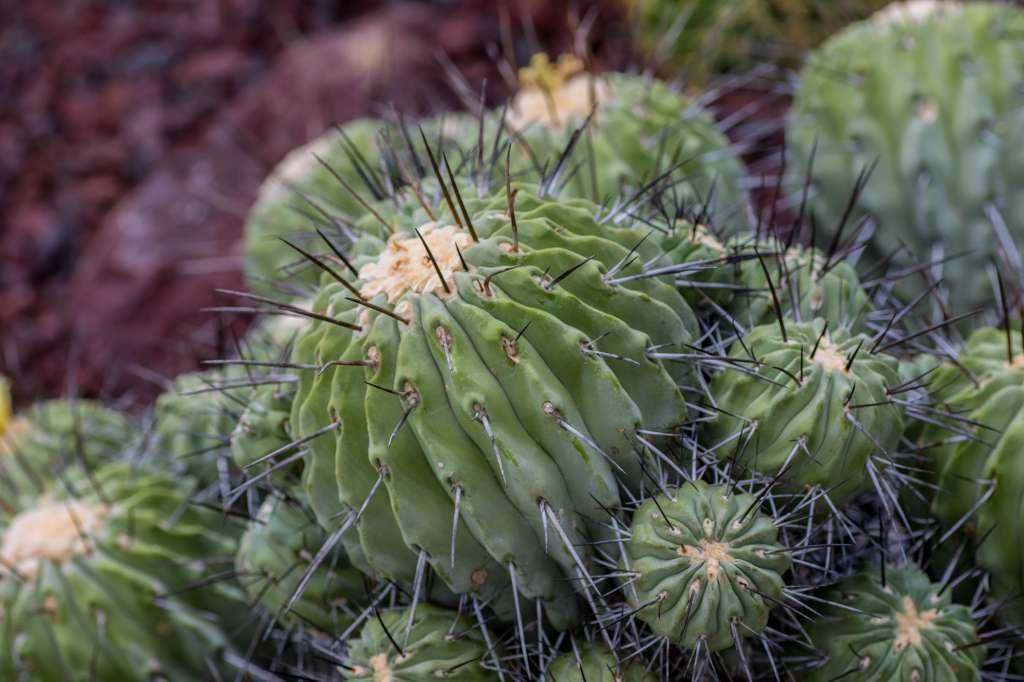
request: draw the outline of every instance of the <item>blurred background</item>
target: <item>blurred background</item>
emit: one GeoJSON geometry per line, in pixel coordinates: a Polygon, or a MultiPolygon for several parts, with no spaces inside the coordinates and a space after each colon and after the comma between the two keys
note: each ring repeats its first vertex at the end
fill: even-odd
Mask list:
{"type": "Polygon", "coordinates": [[[335,124],[394,108],[406,114],[427,114],[460,107],[451,78],[455,71],[494,106],[508,97],[515,74],[499,56],[511,54],[522,63],[540,49],[554,55],[587,45],[601,69],[653,69],[668,77],[701,84],[702,98],[743,151],[753,177],[769,188],[776,173],[788,95],[787,72],[808,48],[837,26],[824,24],[809,34],[789,16],[813,14],[817,24],[850,20],[886,2],[856,0],[848,13],[840,2],[756,0],[751,8],[790,6],[769,36],[752,35],[749,45],[723,45],[712,31],[711,42],[690,46],[686,60],[669,61],[636,38],[635,0],[25,0],[0,0],[0,359],[0,374],[11,376],[19,403],[65,393],[145,402],[163,388],[163,378],[196,368],[202,359],[224,355],[246,322],[201,311],[220,302],[213,289],[242,287],[241,235],[244,219],[263,178],[285,154],[335,124]],[[703,67],[713,61],[720,75],[711,80],[703,67]]]}

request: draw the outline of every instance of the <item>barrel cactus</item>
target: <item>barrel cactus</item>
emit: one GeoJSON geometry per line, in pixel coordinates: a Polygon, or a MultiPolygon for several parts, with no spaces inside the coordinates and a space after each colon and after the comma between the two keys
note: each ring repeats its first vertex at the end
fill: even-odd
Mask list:
{"type": "Polygon", "coordinates": [[[626,598],[639,619],[647,623],[655,633],[691,650],[699,646],[715,652],[733,647],[740,638],[759,634],[766,626],[771,609],[782,600],[784,577],[792,562],[786,549],[778,542],[778,530],[770,517],[756,509],[758,502],[753,495],[736,493],[725,486],[715,486],[696,480],[642,503],[635,511],[629,537],[625,542],[621,565],[627,575],[626,598]]]}
{"type": "Polygon", "coordinates": [[[314,558],[328,538],[302,500],[277,493],[268,497],[240,540],[236,558],[236,566],[247,591],[256,604],[272,613],[285,625],[297,625],[324,633],[338,633],[346,628],[360,609],[359,598],[364,592],[364,576],[352,567],[343,550],[338,546],[320,563],[296,599],[296,593],[314,558]]]}
{"type": "Polygon", "coordinates": [[[193,592],[177,593],[202,577],[198,567],[211,557],[231,555],[232,543],[188,506],[188,490],[165,475],[133,471],[127,463],[109,463],[88,475],[68,473],[58,488],[0,516],[0,615],[0,674],[4,679],[54,681],[96,679],[106,680],[205,679],[218,649],[226,645],[225,636],[198,607],[203,600],[193,592]]]}
{"type": "Polygon", "coordinates": [[[32,497],[49,492],[62,470],[78,465],[95,467],[124,455],[134,446],[138,445],[141,435],[129,418],[92,400],[52,400],[35,404],[9,422],[6,429],[0,430],[0,506],[15,504],[14,499],[25,495],[32,497]]]}
{"type": "Polygon", "coordinates": [[[508,107],[506,125],[515,138],[512,146],[521,166],[553,171],[573,134],[593,113],[585,138],[577,141],[570,155],[563,159],[563,170],[553,183],[563,195],[588,198],[601,204],[617,197],[625,198],[680,163],[672,176],[673,191],[693,207],[693,213],[720,225],[735,228],[747,224],[747,202],[741,186],[744,169],[725,136],[717,131],[708,112],[659,80],[623,74],[594,75],[583,70],[582,61],[567,55],[552,64],[545,54],[537,54],[529,66],[520,71],[520,88],[508,107]]]}
{"type": "Polygon", "coordinates": [[[645,669],[644,665],[628,654],[617,655],[603,643],[587,642],[577,649],[554,658],[548,667],[544,682],[656,682],[657,677],[645,669]]]}
{"type": "Polygon", "coordinates": [[[566,625],[576,616],[570,577],[589,564],[585,539],[608,535],[600,517],[619,504],[619,484],[637,490],[645,462],[635,435],[637,427],[669,432],[687,420],[687,408],[676,382],[690,377],[687,367],[665,366],[648,352],[651,347],[679,348],[694,338],[695,315],[674,288],[655,279],[618,280],[643,272],[629,251],[636,246],[647,261],[658,257],[653,243],[639,244],[644,233],[596,224],[593,204],[540,199],[530,187],[515,187],[513,195],[483,200],[469,222],[474,232],[441,222],[426,223],[410,237],[395,233],[379,256],[365,260],[354,283],[324,285],[313,308],[326,317],[296,344],[295,361],[321,369],[302,372],[291,422],[297,436],[310,439],[305,478],[314,510],[328,529],[337,527],[344,512],[363,510],[355,529],[367,561],[386,577],[408,581],[417,563],[413,548],[427,555],[435,572],[457,593],[489,594],[511,580],[522,597],[544,599],[551,619],[566,625]]]}
{"type": "Polygon", "coordinates": [[[888,389],[901,385],[897,359],[872,351],[872,338],[842,329],[831,329],[823,319],[800,323],[788,321],[757,327],[731,347],[728,362],[735,364],[714,375],[710,389],[717,409],[715,417],[705,426],[704,442],[722,461],[731,461],[736,472],[750,471],[776,480],[777,490],[795,494],[814,489],[825,490],[834,504],[841,505],[872,488],[868,467],[885,468],[870,458],[892,454],[904,428],[902,411],[889,401],[888,389]]]}
{"type": "Polygon", "coordinates": [[[291,431],[289,423],[294,392],[289,384],[260,386],[253,392],[230,435],[230,449],[233,460],[237,467],[247,472],[249,476],[263,475],[276,483],[285,483],[301,474],[301,449],[288,447],[292,442],[291,431]]]}
{"type": "Polygon", "coordinates": [[[500,679],[492,667],[499,654],[493,647],[495,640],[482,626],[456,612],[425,604],[418,604],[414,611],[410,608],[380,612],[380,619],[370,619],[363,627],[359,637],[348,642],[348,657],[341,670],[343,678],[355,682],[427,682],[438,679],[486,682],[500,679]]]}
{"type": "Polygon", "coordinates": [[[894,251],[904,242],[913,256],[926,257],[939,247],[946,256],[960,255],[942,266],[952,302],[958,306],[976,305],[994,299],[985,265],[1005,247],[995,227],[1005,221],[1008,237],[1021,246],[1022,234],[1018,216],[1024,214],[1024,161],[1017,151],[1024,142],[1024,47],[1018,37],[1024,27],[1024,11],[1008,3],[919,1],[891,5],[871,18],[842,32],[809,57],[803,70],[787,136],[792,152],[793,182],[799,185],[810,171],[812,189],[809,206],[821,227],[838,228],[860,173],[875,166],[848,223],[868,215],[878,224],[872,249],[874,257],[894,251]]]}
{"type": "Polygon", "coordinates": [[[806,627],[812,644],[825,656],[822,664],[800,676],[812,682],[823,682],[840,678],[853,681],[890,680],[957,682],[981,679],[981,664],[985,656],[985,645],[979,645],[975,624],[969,608],[952,602],[950,591],[933,582],[915,565],[900,567],[874,568],[845,579],[825,592],[822,597],[830,602],[806,627]]]}

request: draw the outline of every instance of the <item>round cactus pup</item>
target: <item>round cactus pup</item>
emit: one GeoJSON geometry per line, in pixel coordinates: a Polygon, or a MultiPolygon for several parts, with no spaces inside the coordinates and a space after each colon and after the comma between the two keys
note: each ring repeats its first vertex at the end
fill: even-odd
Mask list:
{"type": "MultiPolygon", "coordinates": [[[[630,662],[623,662],[604,643],[586,642],[576,650],[561,655],[552,660],[544,677],[544,682],[657,682],[657,677],[633,658],[630,662]]],[[[623,654],[622,659],[628,658],[623,654]]]]}
{"type": "Polygon", "coordinates": [[[656,498],[648,500],[635,510],[630,537],[625,541],[621,565],[629,576],[623,592],[638,618],[648,624],[655,633],[689,649],[701,646],[712,652],[727,649],[738,643],[739,638],[755,635],[765,628],[772,607],[783,599],[784,576],[792,562],[786,549],[778,541],[778,530],[772,519],[757,509],[758,502],[753,495],[734,493],[724,486],[712,486],[697,479],[656,498]]]}
{"type": "Polygon", "coordinates": [[[832,330],[821,319],[802,323],[790,321],[757,327],[732,347],[727,360],[733,365],[715,374],[710,387],[718,412],[705,428],[702,442],[722,460],[731,460],[737,472],[749,471],[775,480],[776,490],[797,495],[813,489],[824,490],[836,507],[873,487],[868,468],[884,469],[884,464],[870,460],[874,456],[886,457],[898,443],[903,430],[903,413],[889,400],[888,390],[900,385],[897,359],[871,351],[872,338],[842,329],[832,330]]]}
{"type": "Polygon", "coordinates": [[[325,633],[342,632],[361,608],[357,604],[359,596],[364,593],[364,576],[353,567],[339,546],[320,564],[291,608],[287,608],[315,556],[328,539],[303,501],[280,495],[272,495],[266,499],[241,539],[236,557],[236,566],[243,579],[244,586],[257,605],[270,611],[285,625],[298,625],[325,633]]]}
{"type": "Polygon", "coordinates": [[[432,682],[438,679],[489,682],[500,678],[489,666],[499,657],[493,646],[494,639],[485,629],[456,612],[425,604],[418,604],[415,609],[381,611],[379,620],[369,619],[357,639],[349,641],[347,659],[341,670],[344,679],[356,682],[432,682]]]}
{"type": "Polygon", "coordinates": [[[821,596],[834,604],[823,608],[816,605],[817,615],[805,627],[813,645],[826,657],[821,666],[806,672],[802,678],[814,682],[842,679],[857,682],[880,680],[962,682],[981,679],[981,665],[985,657],[985,646],[979,646],[976,626],[969,608],[952,602],[950,591],[931,581],[917,566],[909,565],[902,567],[885,567],[883,579],[881,568],[875,568],[845,579],[821,596]]]}
{"type": "Polygon", "coordinates": [[[201,578],[197,565],[210,558],[232,553],[234,544],[201,518],[201,513],[188,505],[188,491],[166,476],[134,471],[126,463],[112,463],[87,475],[67,473],[59,490],[0,517],[0,678],[57,681],[87,679],[109,680],[196,679],[209,675],[208,662],[225,643],[225,637],[208,615],[197,609],[229,595],[217,588],[218,597],[177,592],[201,578]]]}
{"type": "Polygon", "coordinates": [[[234,463],[251,477],[263,475],[276,483],[282,483],[301,475],[303,451],[299,448],[287,449],[292,442],[289,423],[295,388],[289,385],[267,385],[258,387],[252,394],[230,436],[230,448],[234,463]]]}

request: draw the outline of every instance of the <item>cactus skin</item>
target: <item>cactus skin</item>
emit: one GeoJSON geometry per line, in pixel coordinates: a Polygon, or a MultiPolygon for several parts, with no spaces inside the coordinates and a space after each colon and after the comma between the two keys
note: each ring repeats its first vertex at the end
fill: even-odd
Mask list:
{"type": "Polygon", "coordinates": [[[812,642],[827,658],[822,666],[803,673],[801,678],[813,682],[841,679],[861,682],[879,680],[961,682],[981,679],[980,667],[985,657],[985,647],[974,645],[978,638],[969,607],[953,603],[949,591],[934,583],[915,565],[903,567],[886,567],[884,585],[878,568],[847,578],[825,592],[822,597],[854,609],[834,606],[814,607],[822,613],[808,623],[807,630],[812,642]]]}
{"type": "Polygon", "coordinates": [[[803,183],[814,145],[819,146],[812,171],[813,192],[809,206],[821,226],[833,229],[839,224],[859,172],[879,159],[851,221],[868,214],[878,222],[871,251],[876,258],[906,244],[907,252],[926,259],[936,245],[947,255],[970,253],[942,266],[953,306],[964,311],[994,299],[985,267],[1001,248],[987,211],[991,204],[1003,214],[1019,249],[1024,239],[1015,216],[1024,215],[1024,158],[1017,152],[1024,144],[1024,114],[1020,94],[1024,87],[1024,47],[1017,37],[1024,28],[1024,11],[1009,4],[991,2],[907,4],[911,12],[896,4],[874,18],[846,29],[811,56],[804,67],[787,135],[792,154],[792,182],[803,183]]]}
{"type": "Polygon", "coordinates": [[[739,638],[762,632],[773,606],[783,598],[784,577],[792,560],[777,540],[778,530],[770,517],[754,509],[758,502],[752,495],[731,493],[726,486],[712,486],[696,479],[671,492],[673,497],[657,496],[658,504],[649,499],[634,512],[631,536],[625,543],[622,568],[636,575],[636,580],[624,589],[629,604],[655,633],[692,650],[699,644],[713,652],[734,646],[733,622],[739,638]]]}
{"type": "Polygon", "coordinates": [[[352,614],[360,609],[355,603],[364,591],[364,576],[352,566],[344,553],[339,547],[320,565],[291,611],[284,611],[313,558],[327,540],[325,534],[301,499],[292,499],[276,493],[267,498],[241,538],[236,556],[236,568],[244,576],[245,588],[256,604],[278,616],[281,624],[287,626],[298,625],[325,633],[340,632],[352,622],[352,614]]]}
{"type": "MultiPolygon", "coordinates": [[[[615,285],[603,282],[602,273],[626,256],[643,234],[596,224],[591,203],[540,200],[523,186],[515,199],[520,253],[512,253],[512,231],[504,195],[480,203],[472,215],[480,244],[452,226],[426,225],[419,231],[441,261],[448,292],[444,292],[418,238],[393,237],[380,260],[365,262],[358,285],[375,304],[395,308],[408,324],[351,303],[351,293],[336,282],[325,284],[313,308],[337,320],[360,326],[358,331],[322,321],[296,343],[295,362],[320,366],[332,360],[350,364],[302,373],[291,419],[297,437],[305,437],[336,422],[335,432],[310,441],[305,476],[311,504],[328,531],[337,528],[339,513],[360,508],[382,470],[385,486],[375,494],[355,529],[367,560],[382,576],[406,582],[417,562],[411,546],[425,550],[435,571],[457,593],[491,594],[507,585],[510,564],[522,596],[547,600],[549,617],[565,626],[575,617],[575,596],[567,577],[576,565],[557,532],[544,549],[544,526],[555,532],[554,523],[542,519],[537,500],[544,500],[569,538],[599,537],[601,509],[619,504],[616,471],[627,485],[636,486],[643,476],[630,440],[637,425],[660,430],[674,428],[686,420],[686,407],[675,381],[681,370],[644,357],[647,347],[688,343],[697,329],[693,313],[675,289],[654,279],[615,285]],[[636,360],[612,361],[584,352],[586,342],[608,333],[596,348],[636,360]],[[449,557],[456,496],[460,505],[455,567],[449,557]],[[451,241],[458,243],[471,272],[464,272],[451,241]],[[576,266],[577,270],[549,289],[550,280],[576,266]],[[388,273],[396,266],[394,279],[385,281],[376,270],[388,273]]],[[[636,263],[626,266],[624,274],[640,272],[636,263]]],[[[644,245],[645,258],[657,247],[644,245]]]]}
{"type": "Polygon", "coordinates": [[[1000,617],[1019,626],[1024,626],[1024,607],[1012,599],[1024,586],[1024,553],[1015,530],[1020,518],[1020,491],[1024,489],[1024,468],[1019,455],[1024,448],[1024,354],[1016,352],[1023,347],[1019,332],[1011,333],[1010,340],[1014,353],[1011,361],[1007,357],[1007,336],[1002,330],[983,328],[973,333],[957,359],[960,368],[948,362],[933,373],[930,386],[934,387],[935,399],[941,408],[960,417],[961,421],[950,421],[948,429],[931,424],[923,430],[918,442],[935,445],[926,452],[935,470],[938,488],[931,509],[943,529],[949,529],[966,519],[960,531],[945,543],[954,549],[964,539],[975,542],[991,529],[991,536],[976,549],[975,561],[990,572],[991,597],[1008,601],[999,611],[1000,617]],[[971,437],[961,436],[950,442],[958,434],[966,431],[971,437]],[[982,498],[990,492],[990,497],[983,503],[982,498]],[[968,516],[976,506],[975,515],[968,516]]]}
{"type": "Polygon", "coordinates": [[[291,450],[258,464],[253,464],[268,455],[284,448],[293,441],[289,424],[294,391],[291,386],[268,385],[259,387],[254,391],[231,434],[230,443],[232,458],[236,466],[252,477],[274,468],[269,478],[274,484],[285,484],[301,475],[302,468],[301,459],[281,468],[274,467],[289,458],[297,455],[299,448],[291,450]]]}
{"type": "Polygon", "coordinates": [[[23,414],[13,419],[0,434],[0,507],[15,505],[18,497],[34,497],[51,489],[58,472],[83,462],[91,468],[112,460],[140,442],[141,434],[126,416],[91,400],[53,400],[35,404],[23,414]]]}
{"type": "Polygon", "coordinates": [[[750,469],[771,478],[787,467],[775,485],[779,491],[799,493],[815,486],[827,490],[834,505],[841,505],[872,487],[867,469],[869,457],[881,448],[888,454],[897,445],[903,429],[902,413],[888,401],[887,389],[900,385],[897,359],[870,352],[871,338],[839,329],[823,335],[824,320],[802,323],[786,322],[787,340],[783,340],[778,324],[757,327],[731,349],[730,356],[761,377],[727,369],[715,375],[710,385],[720,412],[706,427],[703,442],[711,448],[731,437],[737,444],[717,449],[719,460],[733,459],[740,471],[750,469]],[[749,439],[742,435],[736,442],[735,434],[752,422],[757,425],[749,439]],[[852,415],[870,435],[865,434],[850,421],[852,415]],[[847,400],[864,407],[847,408],[847,400]],[[796,445],[803,438],[807,452],[796,445]],[[752,364],[745,348],[758,360],[752,364]]]}
{"type": "Polygon", "coordinates": [[[1,518],[0,523],[2,538],[0,582],[0,675],[5,680],[30,679],[42,682],[101,680],[202,679],[210,674],[205,659],[226,643],[223,633],[197,608],[220,602],[228,593],[213,586],[197,593],[174,593],[200,578],[194,562],[232,554],[234,545],[188,503],[188,490],[166,475],[133,471],[126,463],[113,462],[98,469],[89,476],[68,474],[64,479],[76,492],[69,496],[65,488],[1,518]]]}
{"type": "Polygon", "coordinates": [[[537,55],[531,67],[521,70],[521,89],[509,106],[508,125],[516,135],[520,171],[543,167],[553,168],[567,145],[574,130],[583,125],[596,100],[597,108],[587,138],[579,141],[565,165],[561,196],[585,198],[602,204],[612,198],[628,196],[682,160],[687,162],[673,174],[681,180],[672,185],[676,193],[699,210],[706,204],[712,224],[736,229],[747,225],[747,202],[741,184],[745,168],[732,150],[726,137],[715,129],[713,119],[705,110],[661,81],[618,73],[596,76],[563,68],[551,66],[544,55],[537,55]],[[549,107],[549,96],[556,101],[554,115],[549,107]],[[545,78],[544,72],[556,73],[545,78]],[[568,177],[575,166],[580,168],[568,177]]]}
{"type": "Polygon", "coordinates": [[[381,612],[380,622],[372,618],[364,625],[358,638],[350,641],[346,664],[341,670],[344,679],[353,682],[432,682],[437,679],[485,682],[499,679],[498,675],[484,667],[498,654],[489,648],[488,641],[497,641],[491,636],[485,637],[479,626],[456,612],[421,603],[416,606],[412,625],[409,629],[409,609],[381,612]],[[397,652],[387,633],[402,646],[402,653],[397,652]]]}
{"type": "MultiPolygon", "coordinates": [[[[644,665],[632,659],[627,663],[620,662],[616,656],[604,643],[586,642],[580,648],[579,652],[569,652],[556,657],[549,666],[543,682],[657,682],[657,677],[645,669],[644,665]]],[[[624,659],[629,655],[622,655],[624,659]]]]}

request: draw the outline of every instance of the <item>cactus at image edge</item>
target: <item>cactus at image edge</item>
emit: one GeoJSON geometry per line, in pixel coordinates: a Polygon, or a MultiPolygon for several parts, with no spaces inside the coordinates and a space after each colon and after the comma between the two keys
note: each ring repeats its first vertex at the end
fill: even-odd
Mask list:
{"type": "Polygon", "coordinates": [[[952,602],[950,591],[931,581],[917,566],[908,565],[903,567],[887,566],[884,570],[877,566],[841,581],[820,595],[834,604],[814,607],[818,613],[805,627],[812,643],[825,657],[821,666],[802,673],[799,678],[814,682],[825,682],[840,679],[858,682],[885,680],[916,682],[965,682],[982,679],[980,666],[985,657],[985,645],[977,645],[976,625],[968,607],[952,602]]]}
{"type": "Polygon", "coordinates": [[[657,677],[645,669],[644,665],[627,653],[617,656],[603,643],[585,642],[576,650],[562,654],[552,660],[548,667],[546,675],[542,679],[546,682],[657,682],[657,677]]]}
{"type": "Polygon", "coordinates": [[[847,224],[852,225],[862,216],[870,216],[878,226],[868,252],[876,261],[905,244],[908,256],[918,260],[959,255],[941,266],[953,306],[961,312],[994,299],[986,267],[1004,246],[995,227],[1003,223],[1019,249],[1024,243],[1021,220],[1024,210],[1024,106],[1024,11],[1008,3],[917,0],[889,6],[869,19],[843,31],[810,56],[803,69],[787,133],[792,162],[790,166],[793,186],[802,186],[812,160],[810,207],[821,229],[837,230],[860,173],[878,161],[847,224]]]}
{"type": "Polygon", "coordinates": [[[756,509],[758,501],[753,495],[736,493],[725,486],[713,486],[697,479],[645,502],[636,509],[620,563],[628,583],[622,588],[632,609],[657,634],[690,650],[699,646],[709,651],[720,651],[734,646],[739,638],[757,635],[766,627],[771,609],[783,599],[784,575],[792,563],[788,552],[778,541],[778,529],[770,517],[756,509]]]}

